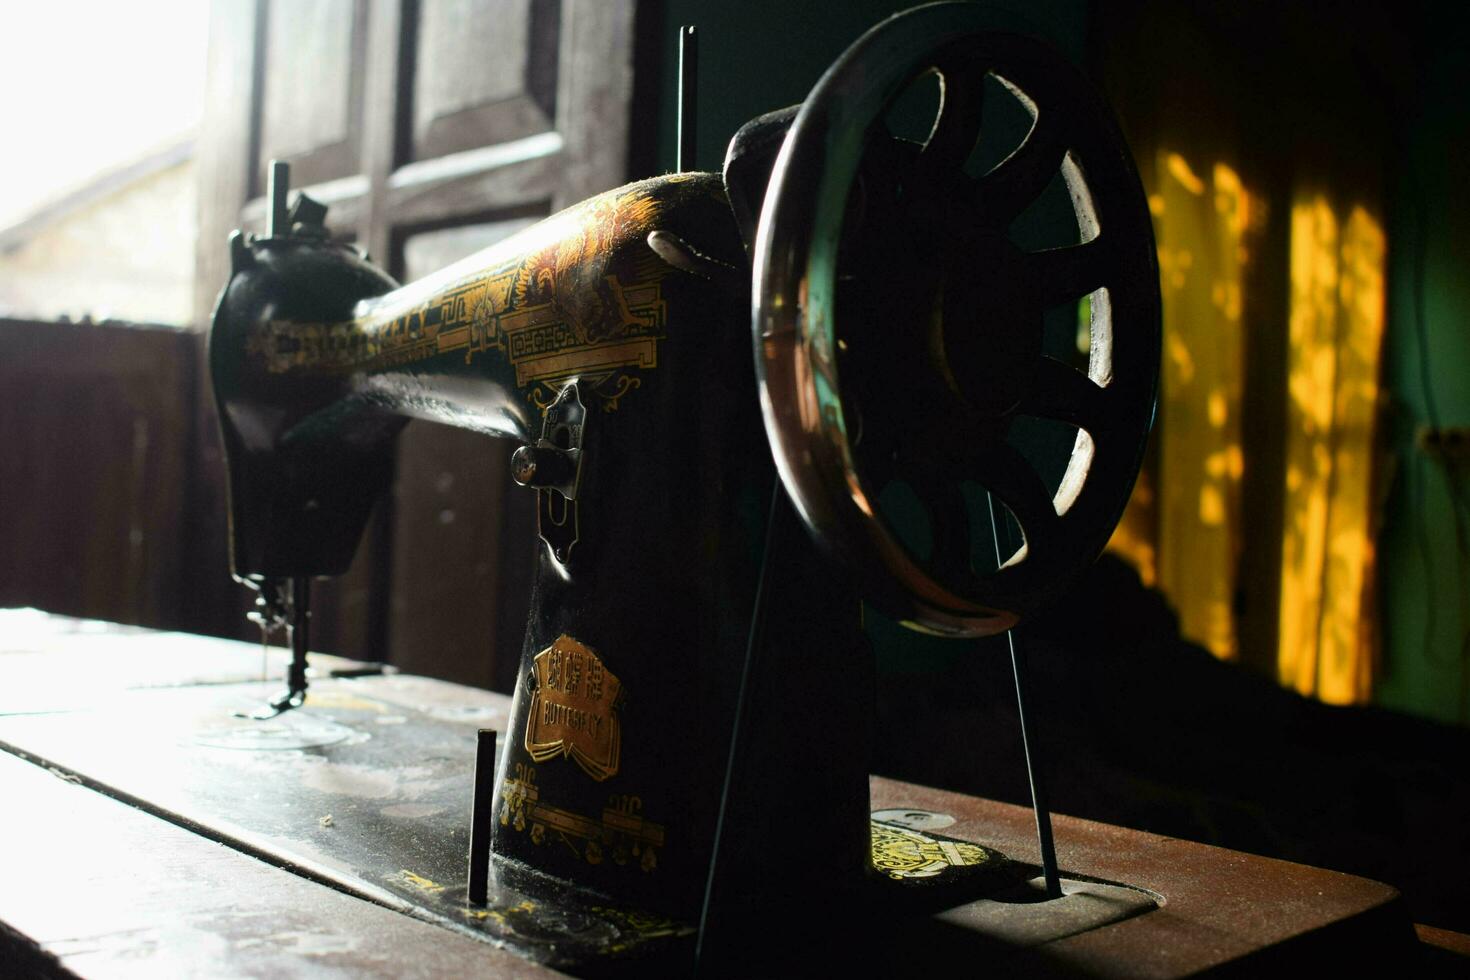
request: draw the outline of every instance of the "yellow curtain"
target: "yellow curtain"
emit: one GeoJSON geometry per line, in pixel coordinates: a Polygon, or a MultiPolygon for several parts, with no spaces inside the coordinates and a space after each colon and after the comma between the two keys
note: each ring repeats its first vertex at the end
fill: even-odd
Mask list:
{"type": "Polygon", "coordinates": [[[1371,694],[1372,671],[1373,463],[1379,368],[1384,318],[1384,267],[1386,244],[1381,226],[1364,208],[1354,207],[1343,222],[1325,195],[1300,195],[1292,205],[1289,373],[1278,667],[1282,683],[1333,704],[1366,702],[1371,694]]]}
{"type": "Polygon", "coordinates": [[[1252,198],[1233,169],[1221,163],[1198,170],[1178,152],[1166,151],[1157,157],[1156,186],[1150,197],[1156,227],[1163,303],[1164,337],[1160,399],[1159,462],[1155,492],[1157,584],[1173,599],[1183,633],[1226,660],[1238,654],[1231,600],[1239,547],[1239,492],[1242,467],[1240,404],[1242,389],[1242,277],[1247,255],[1245,237],[1251,221],[1252,198]]]}
{"type": "MultiPolygon", "coordinates": [[[[1290,288],[1287,357],[1284,510],[1277,665],[1281,683],[1333,704],[1368,701],[1375,659],[1373,592],[1374,445],[1384,313],[1385,236],[1378,220],[1362,206],[1341,213],[1325,194],[1297,194],[1290,210],[1290,268],[1249,270],[1251,248],[1267,210],[1226,163],[1190,159],[1168,148],[1156,155],[1150,190],[1161,276],[1164,337],[1156,464],[1144,473],[1109,548],[1131,561],[1146,584],[1159,587],[1177,610],[1183,634],[1226,660],[1239,656],[1233,605],[1240,551],[1251,528],[1241,513],[1240,490],[1250,438],[1241,428],[1244,356],[1242,297],[1248,276],[1288,276],[1290,288]]],[[[1277,548],[1278,542],[1250,541],[1250,547],[1277,548]]],[[[1252,329],[1281,329],[1276,323],[1260,323],[1252,329]]]]}

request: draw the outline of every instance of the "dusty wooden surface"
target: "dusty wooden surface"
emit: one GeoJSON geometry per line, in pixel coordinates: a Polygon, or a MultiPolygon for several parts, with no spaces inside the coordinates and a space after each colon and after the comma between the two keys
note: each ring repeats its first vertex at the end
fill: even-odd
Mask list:
{"type": "MultiPolygon", "coordinates": [[[[1061,872],[1121,882],[1156,893],[1161,900],[1159,909],[1106,927],[1057,940],[1035,952],[1042,963],[1015,967],[1028,973],[1044,965],[1059,972],[1095,976],[1176,977],[1214,969],[1264,970],[1275,964],[1394,961],[1411,954],[1413,935],[1394,888],[1362,878],[1055,814],[1054,829],[1061,872]]],[[[1038,862],[1032,811],[1025,808],[876,777],[872,779],[872,807],[909,807],[951,815],[957,821],[942,832],[950,836],[984,842],[1021,861],[1038,862]]]]}
{"type": "MultiPolygon", "coordinates": [[[[276,645],[264,650],[259,644],[58,616],[30,608],[0,609],[0,715],[66,712],[109,704],[124,691],[258,682],[267,690],[282,685],[289,652],[276,645]]],[[[379,665],[323,654],[312,654],[308,676],[315,679],[383,670],[379,665]]]]}
{"type": "MultiPolygon", "coordinates": [[[[0,795],[7,801],[0,853],[6,884],[0,888],[0,921],[31,940],[66,970],[88,977],[232,976],[327,977],[555,976],[513,954],[326,887],[230,849],[8,755],[0,754],[0,795]]],[[[41,964],[12,951],[10,964],[20,977],[41,964]]],[[[6,952],[0,947],[0,974],[7,974],[6,952]]]]}
{"type": "Polygon", "coordinates": [[[1420,924],[1415,924],[1415,932],[1421,943],[1442,951],[1446,955],[1456,957],[1463,961],[1461,967],[1470,973],[1470,935],[1420,924]]]}
{"type": "MultiPolygon", "coordinates": [[[[229,716],[229,706],[251,702],[274,688],[257,680],[258,647],[136,630],[19,628],[17,613],[10,616],[0,649],[0,895],[0,948],[54,954],[63,966],[89,975],[333,975],[403,975],[484,972],[532,975],[537,967],[488,943],[495,934],[463,906],[463,863],[475,729],[505,727],[507,697],[410,675],[330,678],[339,661],[321,659],[312,701],[272,738],[229,716]]],[[[870,966],[881,973],[971,963],[1001,975],[1178,976],[1213,970],[1255,972],[1276,967],[1401,965],[1423,955],[1392,888],[1367,880],[1058,815],[1056,832],[1063,875],[1108,881],[1153,893],[1160,907],[1108,925],[1023,947],[999,943],[981,920],[988,906],[982,901],[930,918],[894,919],[875,943],[870,966]]],[[[1023,808],[874,777],[872,808],[930,813],[946,837],[974,841],[1030,864],[1036,861],[1032,814],[1023,808]]]]}

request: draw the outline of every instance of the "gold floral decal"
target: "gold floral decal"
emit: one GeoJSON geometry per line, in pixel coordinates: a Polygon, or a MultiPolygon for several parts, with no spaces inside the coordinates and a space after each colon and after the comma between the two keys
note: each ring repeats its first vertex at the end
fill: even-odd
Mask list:
{"type": "Polygon", "coordinates": [[[986,863],[992,858],[986,849],[971,843],[937,838],[908,829],[870,820],[872,857],[874,868],[895,880],[935,877],[955,867],[975,866],[986,863]]]}

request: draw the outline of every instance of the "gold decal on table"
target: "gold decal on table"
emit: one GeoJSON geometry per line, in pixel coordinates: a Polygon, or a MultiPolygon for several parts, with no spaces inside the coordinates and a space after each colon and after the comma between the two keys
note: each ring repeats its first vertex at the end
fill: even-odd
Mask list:
{"type": "Polygon", "coordinates": [[[659,852],[665,847],[665,827],[642,816],[642,798],[636,795],[616,794],[610,797],[598,820],[554,805],[541,799],[533,766],[516,763],[514,777],[506,779],[502,791],[499,824],[528,834],[536,846],[559,844],[580,860],[595,864],[610,860],[614,865],[640,869],[644,874],[656,871],[659,852]]]}
{"type": "Polygon", "coordinates": [[[436,894],[443,891],[445,886],[431,880],[406,869],[402,869],[396,874],[387,876],[389,881],[397,884],[410,886],[422,892],[430,894],[436,894]]]}
{"type": "Polygon", "coordinates": [[[876,821],[870,821],[873,868],[895,880],[935,877],[953,868],[981,865],[989,861],[992,855],[983,848],[968,842],[940,839],[909,829],[876,821]]]}
{"type": "Polygon", "coordinates": [[[603,781],[617,773],[620,759],[620,729],[616,711],[622,685],[591,648],[564,634],[533,658],[533,687],[525,736],[525,748],[535,762],[543,763],[560,755],[572,759],[594,780],[603,781]]]}

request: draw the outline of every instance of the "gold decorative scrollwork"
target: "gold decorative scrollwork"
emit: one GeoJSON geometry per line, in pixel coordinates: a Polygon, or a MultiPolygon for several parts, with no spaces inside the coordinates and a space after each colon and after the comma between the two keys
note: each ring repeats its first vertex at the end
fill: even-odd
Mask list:
{"type": "Polygon", "coordinates": [[[916,831],[877,821],[870,821],[872,858],[875,869],[895,880],[935,877],[957,867],[970,867],[988,863],[993,855],[981,846],[966,842],[933,837],[916,831]]]}

